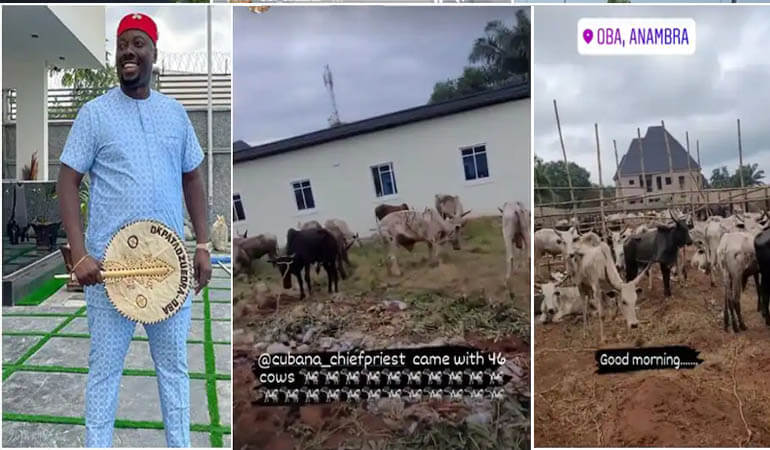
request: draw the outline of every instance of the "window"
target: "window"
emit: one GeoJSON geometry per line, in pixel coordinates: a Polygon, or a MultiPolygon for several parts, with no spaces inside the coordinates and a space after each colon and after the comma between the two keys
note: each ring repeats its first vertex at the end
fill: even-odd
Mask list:
{"type": "Polygon", "coordinates": [[[666,177],[665,180],[665,184],[667,185],[671,185],[671,177],[666,177]]]}
{"type": "Polygon", "coordinates": [[[302,181],[293,182],[292,186],[297,205],[298,210],[314,209],[315,205],[311,185],[309,180],[300,180],[302,181]]]}
{"type": "Polygon", "coordinates": [[[388,163],[371,167],[372,174],[374,183],[376,196],[380,197],[397,194],[397,189],[392,161],[388,163]]]}
{"type": "Polygon", "coordinates": [[[233,215],[234,221],[240,221],[245,220],[245,215],[240,194],[233,194],[233,215]]]}
{"type": "Polygon", "coordinates": [[[656,178],[656,182],[657,188],[658,190],[662,190],[661,176],[657,176],[656,178]]]}
{"type": "Polygon", "coordinates": [[[629,181],[629,185],[634,185],[634,179],[630,179],[629,181]]]}
{"type": "Polygon", "coordinates": [[[646,175],[645,177],[645,181],[644,185],[646,186],[646,192],[652,192],[652,175],[646,175]]]}
{"type": "Polygon", "coordinates": [[[685,187],[685,177],[683,176],[678,176],[679,184],[680,189],[684,189],[685,187]]]}
{"type": "Polygon", "coordinates": [[[478,146],[465,148],[461,149],[462,160],[464,169],[465,180],[468,181],[489,177],[489,173],[485,145],[480,145],[478,146]]]}

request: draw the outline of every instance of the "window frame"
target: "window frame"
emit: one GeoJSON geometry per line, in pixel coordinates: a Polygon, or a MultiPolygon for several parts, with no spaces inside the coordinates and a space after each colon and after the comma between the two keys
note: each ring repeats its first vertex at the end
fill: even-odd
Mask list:
{"type": "Polygon", "coordinates": [[[486,142],[477,143],[458,147],[460,159],[459,160],[459,165],[461,177],[465,185],[474,185],[490,183],[494,182],[490,165],[489,149],[486,142]],[[477,153],[484,153],[486,164],[487,177],[478,177],[477,153]],[[470,179],[466,179],[465,164],[465,160],[466,156],[472,157],[473,159],[476,178],[470,179]],[[467,150],[472,150],[472,155],[463,155],[463,151],[467,150]],[[479,152],[475,151],[479,147],[483,147],[483,151],[479,152]]]}
{"type": "MultiPolygon", "coordinates": [[[[310,177],[300,177],[289,182],[290,192],[292,201],[296,212],[295,215],[302,215],[313,214],[317,212],[318,204],[315,194],[313,191],[312,182],[310,177]],[[300,189],[304,189],[301,185],[303,182],[307,182],[313,201],[313,208],[308,208],[300,209],[297,203],[296,194],[294,185],[298,183],[300,184],[300,189]]],[[[303,200],[307,207],[307,200],[305,197],[303,191],[303,200]]]]}
{"type": "Polygon", "coordinates": [[[374,179],[372,178],[374,198],[378,201],[387,201],[399,198],[397,182],[395,175],[395,170],[393,161],[388,161],[372,164],[369,167],[369,172],[371,176],[374,176],[373,169],[377,168],[377,172],[379,179],[380,187],[383,192],[382,196],[377,196],[377,186],[374,179]],[[382,179],[382,173],[379,169],[384,166],[389,166],[390,170],[389,172],[394,190],[393,194],[384,194],[382,179]]]}
{"type": "Polygon", "coordinates": [[[238,222],[246,220],[245,209],[243,205],[243,200],[240,193],[233,192],[232,197],[233,197],[232,201],[233,211],[232,210],[233,216],[233,222],[238,222]],[[242,218],[240,218],[237,210],[236,203],[240,206],[240,210],[242,214],[242,218]],[[235,201],[237,196],[237,202],[235,201]]]}

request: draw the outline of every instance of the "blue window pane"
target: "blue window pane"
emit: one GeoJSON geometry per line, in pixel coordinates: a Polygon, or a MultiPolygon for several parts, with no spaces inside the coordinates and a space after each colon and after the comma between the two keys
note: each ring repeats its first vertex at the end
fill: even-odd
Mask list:
{"type": "Polygon", "coordinates": [[[461,151],[462,156],[468,156],[473,154],[473,149],[465,149],[461,151]]]}
{"type": "Polygon", "coordinates": [[[295,190],[297,190],[301,188],[301,184],[299,183],[292,183],[292,188],[295,190]]]}
{"type": "Polygon", "coordinates": [[[395,176],[394,172],[391,172],[391,180],[393,187],[393,193],[397,195],[398,191],[396,183],[395,176]]]}
{"type": "Polygon", "coordinates": [[[377,167],[372,167],[371,169],[374,183],[375,187],[375,192],[377,197],[381,197],[383,194],[382,187],[380,179],[379,172],[377,167]]]}
{"type": "Polygon", "coordinates": [[[388,174],[382,176],[383,191],[384,195],[390,195],[394,194],[394,187],[392,182],[392,178],[388,172],[388,174]]]}
{"type": "Polygon", "coordinates": [[[463,163],[465,175],[465,180],[471,180],[476,179],[476,170],[473,156],[463,156],[463,163]]]}
{"type": "Polygon", "coordinates": [[[300,189],[295,189],[294,192],[298,210],[302,210],[306,208],[304,200],[302,194],[302,190],[300,189]]]}
{"type": "Polygon", "coordinates": [[[486,152],[482,152],[476,154],[477,177],[480,178],[484,178],[489,177],[489,174],[487,162],[486,152]]]}
{"type": "Polygon", "coordinates": [[[313,197],[312,190],[309,186],[308,182],[308,187],[304,189],[304,193],[306,205],[309,209],[315,208],[314,198],[313,197]]]}

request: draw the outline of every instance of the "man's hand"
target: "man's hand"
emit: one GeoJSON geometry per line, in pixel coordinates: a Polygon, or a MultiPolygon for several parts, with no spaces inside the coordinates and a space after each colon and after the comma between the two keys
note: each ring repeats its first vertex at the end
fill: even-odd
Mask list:
{"type": "Polygon", "coordinates": [[[74,273],[79,283],[84,286],[88,286],[104,282],[101,273],[101,264],[89,255],[86,255],[84,259],[78,264],[74,271],[74,273]]]}
{"type": "Polygon", "coordinates": [[[212,272],[210,255],[208,251],[201,249],[197,249],[194,258],[194,270],[196,282],[196,294],[198,294],[204,287],[208,285],[212,272]]]}

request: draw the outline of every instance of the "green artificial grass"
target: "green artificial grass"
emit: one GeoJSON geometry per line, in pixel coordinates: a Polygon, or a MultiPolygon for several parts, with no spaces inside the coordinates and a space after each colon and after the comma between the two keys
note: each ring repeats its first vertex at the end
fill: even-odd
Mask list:
{"type": "Polygon", "coordinates": [[[27,254],[34,250],[35,250],[36,246],[34,246],[23,249],[20,250],[12,256],[4,260],[3,261],[3,265],[6,265],[18,258],[27,254]]]}
{"type": "Polygon", "coordinates": [[[43,282],[39,287],[17,302],[16,305],[21,306],[37,306],[47,299],[56,292],[64,285],[67,283],[67,279],[56,279],[52,278],[43,282]]]}
{"type": "MultiPolygon", "coordinates": [[[[204,340],[187,340],[188,344],[203,344],[204,350],[205,373],[193,372],[189,373],[190,379],[205,380],[206,386],[207,403],[211,424],[191,424],[191,431],[209,433],[211,447],[224,447],[223,436],[231,434],[231,427],[220,425],[220,421],[216,385],[216,381],[231,381],[231,374],[216,374],[214,345],[230,345],[230,341],[213,341],[211,321],[230,322],[230,318],[211,319],[211,303],[230,303],[230,301],[213,301],[209,299],[209,287],[203,290],[203,311],[205,317],[193,320],[204,320],[204,340]]],[[[77,317],[87,317],[84,306],[73,313],[8,313],[3,315],[9,317],[60,317],[65,319],[51,331],[4,331],[3,336],[27,336],[40,337],[42,338],[13,363],[3,365],[3,381],[15,372],[32,372],[88,374],[88,368],[78,367],[23,365],[53,337],[76,338],[89,339],[90,335],[86,333],[59,333],[77,317]]],[[[3,420],[39,423],[49,423],[79,425],[85,425],[85,418],[77,417],[8,413],[3,413],[3,420]]],[[[116,418],[115,428],[152,429],[163,429],[163,423],[156,421],[135,421],[116,418]]],[[[123,376],[156,376],[156,371],[145,369],[124,369],[123,376]]],[[[133,337],[134,341],[148,341],[147,337],[133,337]]]]}
{"type": "MultiPolygon", "coordinates": [[[[209,299],[209,289],[207,286],[203,291],[204,307],[204,318],[207,319],[204,323],[204,352],[205,370],[207,375],[206,382],[206,389],[208,404],[209,415],[212,427],[219,427],[219,412],[216,385],[216,379],[213,375],[216,373],[215,354],[212,341],[211,318],[209,299]]],[[[223,442],[222,433],[212,432],[210,435],[210,443],[212,447],[223,447],[223,442]]]]}

